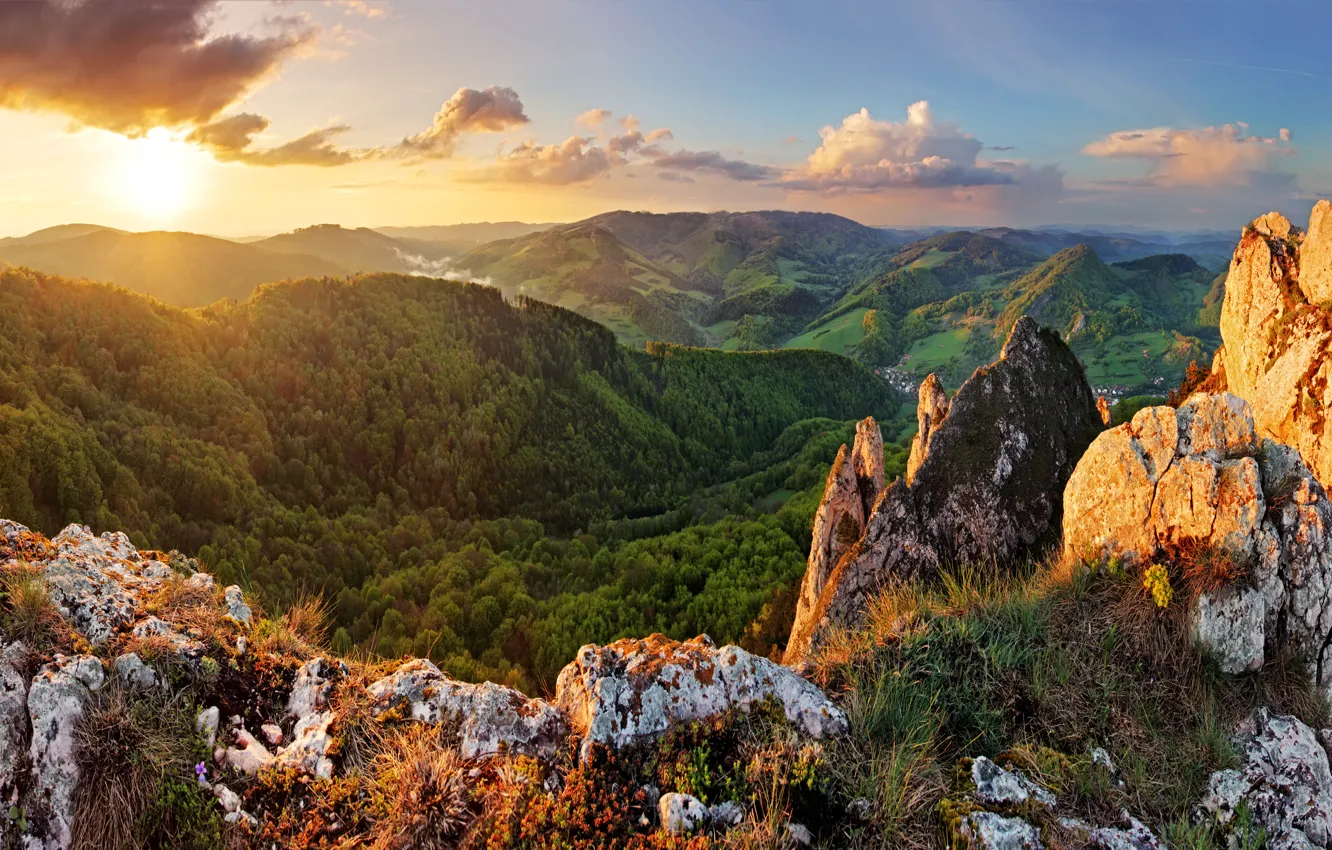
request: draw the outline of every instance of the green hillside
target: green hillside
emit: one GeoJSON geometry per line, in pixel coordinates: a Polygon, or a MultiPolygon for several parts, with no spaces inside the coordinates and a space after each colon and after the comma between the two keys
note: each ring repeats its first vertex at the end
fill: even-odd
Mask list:
{"type": "Polygon", "coordinates": [[[741,640],[766,606],[798,583],[807,550],[809,523],[828,464],[860,415],[890,418],[898,402],[888,387],[848,359],[821,352],[730,353],[666,346],[638,352],[618,345],[609,330],[564,309],[526,298],[510,304],[492,287],[396,275],[296,281],[262,287],[249,299],[186,312],[113,287],[8,269],[0,277],[0,515],[52,534],[69,521],[128,531],[136,541],[196,554],[222,578],[249,586],[275,606],[316,591],[334,603],[335,644],[430,655],[461,677],[487,676],[537,688],[583,643],[654,631],[741,640]]]}
{"type": "Polygon", "coordinates": [[[449,251],[439,243],[407,238],[394,238],[368,228],[346,229],[337,225],[325,224],[300,229],[250,243],[255,247],[281,254],[300,254],[320,257],[353,272],[424,272],[447,258],[449,251]]]}
{"type": "Polygon", "coordinates": [[[641,345],[649,339],[732,347],[743,343],[721,333],[747,317],[766,323],[775,342],[798,333],[802,326],[840,296],[872,262],[890,255],[897,243],[887,234],[834,215],[786,212],[661,214],[616,212],[539,233],[481,246],[458,259],[457,267],[493,282],[510,292],[527,294],[572,308],[611,327],[623,343],[641,345]]]}

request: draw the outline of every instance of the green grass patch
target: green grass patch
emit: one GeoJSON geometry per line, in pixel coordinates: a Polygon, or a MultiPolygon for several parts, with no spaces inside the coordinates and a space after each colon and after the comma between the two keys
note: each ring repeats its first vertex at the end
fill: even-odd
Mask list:
{"type": "Polygon", "coordinates": [[[908,351],[910,358],[905,365],[921,375],[940,369],[952,359],[963,356],[970,331],[963,327],[954,327],[915,341],[908,351]]]}
{"type": "Polygon", "coordinates": [[[864,338],[863,319],[868,310],[864,308],[857,308],[795,337],[782,344],[784,348],[799,348],[823,350],[845,355],[849,349],[864,338]]]}

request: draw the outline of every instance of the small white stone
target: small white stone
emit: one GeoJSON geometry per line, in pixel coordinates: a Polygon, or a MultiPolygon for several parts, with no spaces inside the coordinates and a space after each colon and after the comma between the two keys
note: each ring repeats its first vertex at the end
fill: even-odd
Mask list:
{"type": "Polygon", "coordinates": [[[683,835],[695,832],[706,824],[708,817],[708,808],[699,800],[691,795],[672,792],[662,795],[658,803],[659,816],[662,827],[671,835],[683,835]]]}
{"type": "Polygon", "coordinates": [[[220,719],[220,709],[214,705],[200,712],[196,721],[196,729],[205,742],[207,748],[211,749],[215,746],[220,719]]]}

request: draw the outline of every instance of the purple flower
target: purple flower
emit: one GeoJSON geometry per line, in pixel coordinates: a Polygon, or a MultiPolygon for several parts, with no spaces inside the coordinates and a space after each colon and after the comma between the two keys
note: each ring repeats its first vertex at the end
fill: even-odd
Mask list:
{"type": "Polygon", "coordinates": [[[205,763],[202,761],[196,764],[194,769],[197,777],[200,781],[204,780],[206,776],[207,770],[205,763]]]}

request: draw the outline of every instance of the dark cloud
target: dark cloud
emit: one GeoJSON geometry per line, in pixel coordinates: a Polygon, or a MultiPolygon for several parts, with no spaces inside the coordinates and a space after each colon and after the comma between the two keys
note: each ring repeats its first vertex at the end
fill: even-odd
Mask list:
{"type": "Polygon", "coordinates": [[[315,29],[296,19],[274,20],[267,35],[213,35],[210,29],[217,0],[28,0],[0,3],[0,106],[11,109],[60,112],[86,124],[133,136],[155,127],[207,123],[276,69],[285,58],[314,39],[315,29]]]}
{"type": "Polygon", "coordinates": [[[651,158],[654,166],[667,172],[712,174],[742,182],[750,182],[771,179],[779,174],[776,170],[765,166],[740,160],[727,159],[719,151],[697,151],[682,150],[671,153],[655,151],[651,158]]]}
{"type": "Polygon", "coordinates": [[[375,153],[341,148],[334,143],[334,138],[350,129],[348,125],[336,125],[319,129],[274,148],[256,149],[252,147],[253,137],[268,128],[270,121],[265,117],[249,113],[242,113],[196,128],[186,139],[207,149],[221,162],[240,162],[251,165],[271,167],[286,165],[307,165],[329,167],[347,164],[375,153]]]}
{"type": "Polygon", "coordinates": [[[494,164],[478,169],[460,173],[459,178],[468,182],[499,182],[556,185],[566,185],[586,182],[603,175],[624,162],[622,158],[595,144],[593,138],[573,136],[562,143],[543,146],[527,142],[506,153],[501,152],[494,164]]]}
{"type": "Polygon", "coordinates": [[[397,155],[432,159],[440,159],[452,156],[457,141],[462,134],[476,132],[500,132],[529,123],[520,96],[511,88],[492,86],[482,90],[460,87],[435,115],[431,128],[405,139],[391,152],[397,155]]]}

